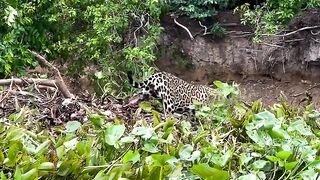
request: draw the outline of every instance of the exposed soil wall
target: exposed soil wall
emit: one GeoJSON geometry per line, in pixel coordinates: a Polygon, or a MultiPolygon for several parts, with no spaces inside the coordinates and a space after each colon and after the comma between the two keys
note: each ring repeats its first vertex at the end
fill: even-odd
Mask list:
{"type": "MultiPolygon", "coordinates": [[[[241,25],[239,16],[229,12],[221,12],[218,17],[218,21],[225,27],[227,34],[222,38],[215,38],[211,35],[202,36],[201,32],[203,29],[198,22],[183,17],[176,19],[182,24],[189,28],[192,34],[197,34],[194,40],[191,40],[185,30],[175,24],[172,17],[167,17],[163,18],[162,23],[165,29],[162,38],[161,46],[159,47],[161,55],[157,64],[160,69],[164,69],[192,81],[208,82],[213,79],[222,78],[226,80],[236,79],[240,77],[255,76],[268,76],[280,80],[290,80],[299,78],[317,81],[320,77],[320,28],[299,31],[290,35],[265,37],[262,44],[254,44],[252,41],[252,31],[250,27],[241,25]]],[[[304,12],[290,24],[288,33],[304,27],[320,25],[320,9],[315,9],[304,12]]]]}
{"type": "MultiPolygon", "coordinates": [[[[205,84],[212,83],[213,80],[229,81],[235,81],[240,84],[240,88],[244,98],[248,101],[253,101],[261,98],[267,104],[272,104],[276,102],[280,94],[286,95],[290,101],[300,104],[311,96],[312,101],[317,105],[320,101],[320,87],[317,85],[320,80],[320,28],[316,28],[301,30],[306,27],[320,26],[320,9],[305,10],[295,19],[291,22],[287,31],[282,33],[286,35],[264,37],[263,43],[258,44],[254,44],[252,40],[253,36],[253,30],[248,26],[241,25],[239,15],[228,12],[221,12],[218,16],[217,20],[221,23],[226,30],[225,36],[221,38],[216,38],[211,35],[202,35],[203,29],[198,22],[184,17],[178,17],[178,22],[186,26],[195,37],[192,41],[186,31],[175,24],[172,17],[166,17],[162,19],[162,23],[164,30],[159,48],[160,57],[158,58],[157,65],[160,69],[170,72],[186,80],[205,84]]],[[[212,24],[212,22],[204,22],[203,24],[212,24]]]]}

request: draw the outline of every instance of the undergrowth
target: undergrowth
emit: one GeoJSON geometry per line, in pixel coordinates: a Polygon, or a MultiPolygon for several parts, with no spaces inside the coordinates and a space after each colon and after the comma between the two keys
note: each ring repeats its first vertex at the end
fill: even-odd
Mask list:
{"type": "Polygon", "coordinates": [[[320,113],[310,105],[303,109],[299,109],[287,104],[283,97],[279,103],[269,107],[264,107],[260,100],[250,105],[241,104],[239,92],[236,85],[230,85],[216,81],[215,85],[218,90],[214,96],[212,104],[205,106],[195,102],[195,107],[197,108],[196,121],[174,116],[164,119],[149,103],[143,102],[136,111],[132,123],[115,117],[110,119],[98,114],[88,114],[86,122],[70,121],[61,126],[43,127],[41,121],[34,120],[32,115],[42,113],[35,109],[23,107],[7,117],[2,117],[0,125],[0,179],[55,179],[60,178],[67,179],[175,179],[256,179],[319,179],[320,162],[319,155],[320,141],[319,137],[320,113]]]}

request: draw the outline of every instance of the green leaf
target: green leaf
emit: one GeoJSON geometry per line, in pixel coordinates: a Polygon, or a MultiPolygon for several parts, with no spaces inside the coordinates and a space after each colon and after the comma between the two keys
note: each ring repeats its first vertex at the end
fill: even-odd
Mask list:
{"type": "Polygon", "coordinates": [[[161,122],[161,118],[159,114],[160,113],[156,111],[152,111],[153,117],[154,126],[156,126],[161,122]]]}
{"type": "Polygon", "coordinates": [[[191,156],[192,150],[193,152],[193,147],[189,144],[185,144],[187,145],[182,146],[179,151],[179,156],[181,160],[188,160],[191,156]]]}
{"type": "Polygon", "coordinates": [[[272,162],[278,162],[280,159],[278,157],[272,156],[266,156],[266,158],[272,162]]]}
{"type": "Polygon", "coordinates": [[[21,170],[17,165],[14,173],[14,179],[17,180],[22,180],[22,176],[21,178],[22,175],[21,170]]]}
{"type": "Polygon", "coordinates": [[[246,174],[248,175],[243,175],[238,178],[238,180],[257,180],[261,179],[254,174],[246,174]]]}
{"type": "Polygon", "coordinates": [[[22,149],[22,145],[21,142],[17,141],[15,141],[11,143],[8,151],[8,157],[10,161],[14,161],[15,163],[16,159],[17,154],[18,156],[18,151],[22,149]]]}
{"type": "Polygon", "coordinates": [[[141,136],[143,139],[147,139],[151,138],[154,131],[152,128],[140,127],[136,127],[132,130],[132,134],[137,136],[141,136]]]}
{"type": "Polygon", "coordinates": [[[262,160],[258,160],[254,162],[253,162],[252,166],[256,169],[261,169],[265,167],[265,166],[268,162],[269,161],[262,160]]]}
{"type": "Polygon", "coordinates": [[[298,163],[297,161],[293,161],[295,162],[291,162],[287,163],[287,161],[284,166],[286,170],[291,170],[295,168],[298,163]]]}
{"type": "Polygon", "coordinates": [[[101,116],[97,114],[93,114],[91,115],[90,115],[88,119],[89,119],[89,120],[94,126],[98,128],[102,128],[102,127],[104,124],[104,118],[101,116]]]}
{"type": "Polygon", "coordinates": [[[81,123],[77,121],[68,121],[65,126],[66,127],[66,131],[67,133],[74,132],[81,127],[81,123]]]}
{"type": "Polygon", "coordinates": [[[150,142],[145,142],[143,148],[142,147],[143,150],[151,153],[155,153],[159,152],[159,150],[156,145],[150,142]]]}
{"type": "Polygon", "coordinates": [[[214,163],[222,168],[225,166],[231,157],[232,156],[232,152],[230,150],[228,151],[223,155],[218,154],[214,154],[212,157],[212,162],[214,162],[214,163]]]}
{"type": "Polygon", "coordinates": [[[174,163],[178,161],[176,158],[167,154],[155,154],[151,155],[151,156],[153,163],[154,166],[164,167],[165,166],[168,164],[172,165],[173,167],[174,165],[174,163]]]}
{"type": "Polygon", "coordinates": [[[50,140],[47,140],[41,144],[36,148],[35,152],[36,154],[41,153],[46,149],[47,149],[50,143],[50,140]]]}
{"type": "Polygon", "coordinates": [[[0,150],[0,164],[2,164],[4,160],[4,158],[5,158],[3,153],[1,149],[0,150]]]}
{"type": "Polygon", "coordinates": [[[268,129],[273,127],[275,126],[277,121],[280,121],[275,118],[275,115],[268,111],[263,111],[265,112],[261,112],[255,115],[255,120],[260,121],[262,122],[264,127],[268,129]]]}
{"type": "Polygon", "coordinates": [[[7,180],[7,178],[5,174],[4,174],[2,170],[0,174],[0,179],[3,180],[7,180]]]}
{"type": "Polygon", "coordinates": [[[276,153],[276,157],[277,157],[283,160],[287,160],[292,154],[292,151],[281,151],[276,153]]]}
{"type": "Polygon", "coordinates": [[[270,134],[270,136],[274,139],[278,138],[281,139],[290,139],[290,137],[288,133],[284,130],[279,127],[275,127],[277,126],[273,127],[269,134],[270,134]]]}
{"type": "Polygon", "coordinates": [[[67,149],[75,149],[76,147],[76,145],[78,142],[77,138],[74,138],[69,141],[64,142],[63,144],[66,148],[67,149]]]}
{"type": "Polygon", "coordinates": [[[113,146],[115,145],[124,133],[125,131],[125,126],[123,125],[113,125],[108,127],[107,127],[105,131],[105,142],[110,145],[113,146]]]}
{"type": "Polygon", "coordinates": [[[292,131],[296,131],[300,133],[302,135],[309,136],[314,134],[312,133],[310,128],[306,123],[304,120],[298,120],[296,121],[295,121],[291,123],[290,124],[287,130],[290,132],[292,131]]]}
{"type": "Polygon", "coordinates": [[[191,172],[194,174],[198,175],[201,178],[209,180],[227,180],[231,177],[229,177],[229,173],[226,171],[225,171],[210,167],[206,164],[202,163],[202,164],[193,165],[192,169],[191,167],[191,172]]]}
{"type": "Polygon", "coordinates": [[[55,170],[55,165],[51,162],[44,162],[42,163],[38,166],[39,171],[40,170],[45,171],[51,171],[55,170]]]}
{"type": "Polygon", "coordinates": [[[38,175],[38,170],[35,168],[34,168],[30,170],[26,173],[21,175],[21,179],[24,180],[32,180],[37,179],[38,175]]]}
{"type": "Polygon", "coordinates": [[[147,112],[151,112],[152,110],[152,106],[150,102],[146,101],[139,103],[139,108],[140,108],[145,111],[147,112]]]}
{"type": "Polygon", "coordinates": [[[139,151],[136,150],[134,153],[132,150],[129,150],[125,155],[123,158],[123,163],[126,163],[130,161],[134,164],[140,160],[140,156],[139,151]]]}

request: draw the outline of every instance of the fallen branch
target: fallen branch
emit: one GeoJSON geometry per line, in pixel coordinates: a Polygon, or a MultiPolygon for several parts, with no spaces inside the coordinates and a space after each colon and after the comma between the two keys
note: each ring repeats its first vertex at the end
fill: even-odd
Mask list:
{"type": "Polygon", "coordinates": [[[58,87],[58,88],[62,93],[65,98],[74,98],[74,95],[70,93],[70,92],[65,83],[61,75],[59,70],[45,59],[44,57],[33,51],[29,50],[30,53],[35,56],[38,60],[44,64],[49,68],[52,70],[53,70],[54,74],[58,77],[53,84],[58,87]]]}
{"type": "Polygon", "coordinates": [[[313,26],[309,27],[309,26],[301,28],[291,32],[284,34],[262,34],[262,36],[271,36],[282,37],[289,36],[298,32],[306,30],[315,29],[320,28],[320,25],[316,26],[313,26]]]}
{"type": "Polygon", "coordinates": [[[174,23],[179,26],[186,30],[188,34],[192,41],[194,38],[189,29],[183,25],[179,23],[176,19],[176,17],[174,17],[174,23]]]}

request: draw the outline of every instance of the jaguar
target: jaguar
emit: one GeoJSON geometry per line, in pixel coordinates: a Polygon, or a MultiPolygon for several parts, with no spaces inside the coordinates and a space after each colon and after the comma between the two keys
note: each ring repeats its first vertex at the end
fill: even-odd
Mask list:
{"type": "Polygon", "coordinates": [[[140,89],[140,93],[138,93],[143,95],[143,99],[149,98],[151,96],[158,99],[162,100],[163,108],[165,114],[171,114],[175,112],[180,113],[190,113],[194,115],[195,111],[193,106],[193,102],[196,101],[203,103],[209,103],[212,98],[214,94],[215,89],[208,86],[186,82],[186,81],[182,79],[177,77],[170,73],[162,71],[157,72],[153,74],[147,79],[141,82],[137,82],[133,80],[133,73],[128,70],[127,74],[129,82],[134,88],[140,89]]]}

